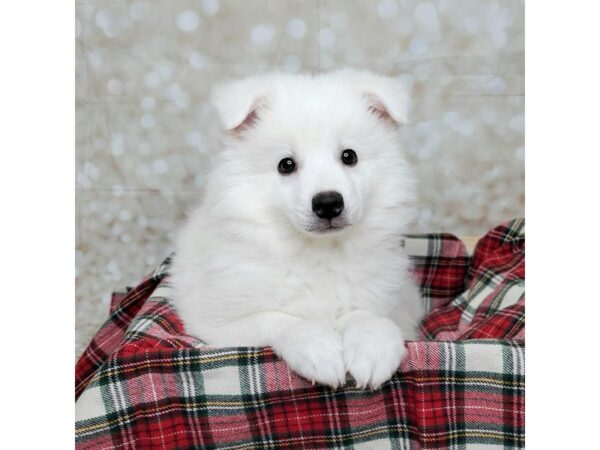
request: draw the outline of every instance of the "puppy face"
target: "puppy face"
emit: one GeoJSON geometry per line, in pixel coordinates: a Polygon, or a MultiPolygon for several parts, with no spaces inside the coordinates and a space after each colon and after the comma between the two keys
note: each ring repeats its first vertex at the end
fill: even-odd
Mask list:
{"type": "Polygon", "coordinates": [[[403,87],[397,80],[368,73],[346,70],[315,76],[278,74],[234,82],[216,89],[212,98],[226,130],[225,148],[223,152],[221,177],[230,177],[229,192],[234,191],[241,210],[255,217],[259,214],[269,221],[313,237],[323,237],[338,234],[364,223],[385,225],[391,209],[408,200],[412,194],[411,179],[398,143],[398,127],[406,120],[407,96],[403,87]]]}

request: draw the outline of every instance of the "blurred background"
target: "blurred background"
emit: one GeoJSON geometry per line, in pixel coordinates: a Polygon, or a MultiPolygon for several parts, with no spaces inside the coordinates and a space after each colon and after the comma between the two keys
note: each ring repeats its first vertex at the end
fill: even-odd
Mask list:
{"type": "Polygon", "coordinates": [[[414,232],[448,231],[458,235],[479,235],[503,221],[524,215],[524,0],[251,0],[76,0],[76,353],[77,357],[106,318],[111,291],[135,283],[172,251],[175,232],[202,191],[211,140],[208,131],[211,122],[206,101],[210,86],[222,79],[278,70],[293,72],[315,72],[351,66],[403,77],[414,95],[411,123],[402,129],[404,144],[420,178],[420,210],[414,232]]]}

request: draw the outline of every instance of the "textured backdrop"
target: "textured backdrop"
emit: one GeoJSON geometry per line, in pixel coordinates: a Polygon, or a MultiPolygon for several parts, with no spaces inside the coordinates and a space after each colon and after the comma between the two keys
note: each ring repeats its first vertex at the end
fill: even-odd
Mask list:
{"type": "Polygon", "coordinates": [[[347,65],[403,76],[415,95],[410,125],[403,128],[405,145],[420,177],[420,216],[413,229],[420,231],[449,231],[459,234],[480,234],[501,221],[524,214],[524,10],[523,0],[304,0],[251,1],[247,0],[92,0],[76,2],[76,253],[77,329],[76,354],[80,353],[107,314],[109,293],[115,288],[136,282],[172,250],[175,231],[202,189],[210,141],[207,131],[206,93],[216,80],[277,69],[291,72],[326,70],[347,65]]]}

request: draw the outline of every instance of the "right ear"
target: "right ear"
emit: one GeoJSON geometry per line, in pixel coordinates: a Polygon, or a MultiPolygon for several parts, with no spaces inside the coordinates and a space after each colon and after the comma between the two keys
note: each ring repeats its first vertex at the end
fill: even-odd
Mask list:
{"type": "Polygon", "coordinates": [[[267,93],[268,82],[262,77],[251,78],[236,80],[217,85],[212,90],[210,98],[211,103],[216,109],[223,125],[226,130],[237,134],[249,127],[253,126],[257,119],[260,109],[265,106],[267,93]]]}

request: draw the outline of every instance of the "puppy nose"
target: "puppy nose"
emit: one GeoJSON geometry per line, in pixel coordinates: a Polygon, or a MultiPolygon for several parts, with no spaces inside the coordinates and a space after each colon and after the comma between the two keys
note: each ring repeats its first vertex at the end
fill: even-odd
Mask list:
{"type": "Polygon", "coordinates": [[[312,199],[312,208],[314,212],[319,218],[328,219],[332,219],[340,215],[344,208],[344,203],[342,195],[340,193],[333,191],[317,193],[312,199]]]}

